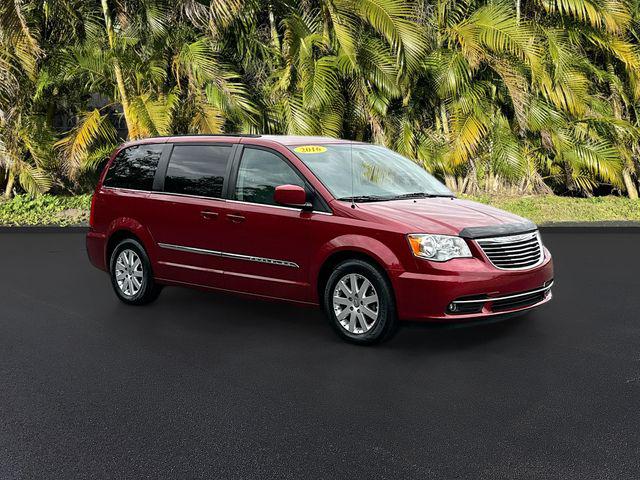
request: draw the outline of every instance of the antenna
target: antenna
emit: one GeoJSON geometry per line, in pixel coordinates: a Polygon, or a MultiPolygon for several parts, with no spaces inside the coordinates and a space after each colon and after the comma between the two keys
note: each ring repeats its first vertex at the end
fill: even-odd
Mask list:
{"type": "Polygon", "coordinates": [[[356,208],[355,199],[354,200],[355,195],[354,178],[354,171],[353,150],[353,141],[349,142],[350,148],[350,152],[351,174],[351,184],[352,188],[351,203],[351,208],[354,209],[356,208]]]}

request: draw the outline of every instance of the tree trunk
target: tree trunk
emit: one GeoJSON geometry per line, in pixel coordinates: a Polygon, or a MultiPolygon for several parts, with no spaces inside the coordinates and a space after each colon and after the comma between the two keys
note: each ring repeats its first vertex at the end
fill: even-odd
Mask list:
{"type": "Polygon", "coordinates": [[[570,193],[570,194],[574,195],[578,192],[578,188],[576,183],[573,177],[573,172],[570,164],[567,161],[563,162],[563,167],[565,179],[565,185],[570,193]]]}
{"type": "MultiPolygon", "coordinates": [[[[130,105],[122,71],[118,58],[114,55],[114,72],[116,79],[117,88],[123,109],[123,113],[127,127],[129,138],[137,138],[140,134],[131,116],[130,105]]],[[[110,50],[115,53],[115,34],[112,23],[108,0],[101,0],[106,32],[108,37],[110,50]]]]}
{"type": "Polygon", "coordinates": [[[5,189],[4,196],[5,199],[9,199],[12,197],[14,184],[15,182],[15,177],[13,173],[14,172],[9,171],[8,173],[7,182],[5,189]]]}
{"type": "Polygon", "coordinates": [[[280,51],[280,43],[275,18],[273,11],[272,3],[270,0],[268,3],[268,12],[270,28],[271,37],[272,43],[274,47],[277,51],[280,51]]]}
{"type": "Polygon", "coordinates": [[[637,200],[639,198],[638,191],[629,171],[626,169],[624,169],[622,174],[624,183],[627,191],[628,197],[633,200],[637,200]]]}
{"type": "Polygon", "coordinates": [[[449,189],[453,191],[457,191],[457,182],[455,177],[451,175],[445,174],[444,176],[445,184],[449,189]]]}
{"type": "Polygon", "coordinates": [[[461,185],[459,189],[460,194],[465,193],[465,192],[469,183],[469,178],[470,177],[466,176],[461,183],[461,185]]]}
{"type": "Polygon", "coordinates": [[[443,130],[446,135],[449,135],[450,130],[449,132],[448,118],[447,116],[445,107],[443,103],[441,103],[440,106],[440,112],[443,130]]]}
{"type": "Polygon", "coordinates": [[[117,86],[121,99],[125,121],[127,126],[129,139],[134,139],[139,137],[140,133],[135,123],[131,117],[130,105],[119,61],[115,58],[114,63],[114,70],[116,78],[117,86]]]}
{"type": "MultiPolygon", "coordinates": [[[[638,191],[631,175],[633,168],[633,158],[632,157],[625,161],[626,164],[623,169],[622,174],[624,184],[629,198],[632,199],[638,199],[638,191]]],[[[623,110],[620,95],[614,83],[610,81],[611,100],[611,104],[613,108],[613,114],[616,119],[623,119],[623,110]]],[[[613,66],[609,61],[607,69],[609,73],[614,74],[614,70],[613,66]]]]}

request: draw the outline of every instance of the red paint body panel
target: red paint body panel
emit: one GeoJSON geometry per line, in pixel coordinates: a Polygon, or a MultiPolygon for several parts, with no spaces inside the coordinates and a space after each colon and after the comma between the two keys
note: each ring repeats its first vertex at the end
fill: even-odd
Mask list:
{"type": "MultiPolygon", "coordinates": [[[[445,313],[449,303],[458,298],[482,294],[495,297],[531,290],[538,288],[553,278],[553,267],[550,255],[546,250],[544,263],[538,267],[526,271],[508,272],[498,270],[478,258],[456,259],[444,263],[442,269],[435,269],[428,273],[403,272],[393,279],[400,317],[405,319],[446,321],[478,318],[479,314],[463,315],[451,315],[445,313]]],[[[485,309],[481,315],[491,315],[492,311],[485,309]]]]}
{"type": "Polygon", "coordinates": [[[175,280],[191,284],[201,284],[220,288],[224,283],[221,259],[214,256],[159,247],[160,244],[179,245],[208,250],[220,250],[222,245],[219,232],[226,202],[224,200],[153,193],[149,204],[150,210],[147,215],[147,225],[155,240],[153,248],[157,260],[154,264],[154,275],[159,279],[175,280]]]}
{"type": "MultiPolygon", "coordinates": [[[[545,249],[545,259],[541,265],[525,270],[499,270],[491,264],[474,240],[466,240],[474,258],[460,258],[440,263],[419,259],[412,254],[405,236],[410,233],[457,235],[463,228],[492,226],[524,221],[521,217],[484,205],[460,199],[432,198],[357,204],[355,209],[348,202],[337,201],[305,165],[286,147],[291,145],[341,143],[346,141],[307,137],[210,137],[194,136],[144,140],[143,143],[224,143],[256,145],[272,149],[286,158],[310,184],[329,207],[329,212],[310,211],[294,208],[191,196],[110,188],[102,186],[102,177],[96,190],[92,213],[93,225],[87,237],[87,251],[91,263],[100,269],[108,270],[108,242],[113,235],[131,234],[141,241],[149,255],[156,280],[161,283],[189,285],[242,293],[264,298],[273,298],[302,303],[319,304],[319,280],[323,265],[335,255],[354,254],[369,257],[384,269],[393,286],[399,317],[403,319],[452,322],[493,315],[490,302],[481,312],[468,315],[446,314],[449,303],[461,297],[480,295],[492,297],[537,289],[553,279],[553,266],[550,253],[545,249]]],[[[549,294],[540,304],[551,299],[549,294]]],[[[138,143],[131,142],[120,148],[138,143]]]]}

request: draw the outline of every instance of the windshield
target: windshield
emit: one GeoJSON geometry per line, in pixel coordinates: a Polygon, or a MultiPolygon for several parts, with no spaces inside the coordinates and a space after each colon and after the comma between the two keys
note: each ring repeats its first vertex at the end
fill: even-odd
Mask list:
{"type": "Polygon", "coordinates": [[[384,147],[366,144],[333,144],[289,147],[305,164],[338,200],[378,201],[402,198],[415,198],[437,196],[454,196],[450,190],[414,162],[384,147]],[[353,170],[353,182],[351,173],[353,170]]]}

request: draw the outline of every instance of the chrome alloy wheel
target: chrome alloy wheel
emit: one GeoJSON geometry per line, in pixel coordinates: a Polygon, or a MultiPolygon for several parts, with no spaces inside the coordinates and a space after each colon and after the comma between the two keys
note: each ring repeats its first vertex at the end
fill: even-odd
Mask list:
{"type": "Polygon", "coordinates": [[[143,279],[143,269],[141,259],[135,251],[130,249],[124,249],[117,257],[115,268],[115,276],[118,287],[125,296],[132,297],[136,295],[141,290],[143,279]]]}
{"type": "Polygon", "coordinates": [[[380,306],[377,292],[371,282],[361,274],[351,273],[342,277],[337,283],[333,293],[333,304],[334,312],[339,323],[344,329],[353,334],[363,334],[369,331],[375,324],[377,320],[380,306]]]}

